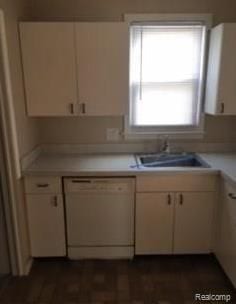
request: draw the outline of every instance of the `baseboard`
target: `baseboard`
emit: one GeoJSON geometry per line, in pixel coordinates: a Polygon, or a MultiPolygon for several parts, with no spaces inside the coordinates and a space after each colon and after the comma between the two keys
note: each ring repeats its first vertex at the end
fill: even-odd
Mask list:
{"type": "Polygon", "coordinates": [[[115,247],[109,246],[111,247],[68,247],[68,258],[71,259],[75,260],[80,259],[132,259],[134,255],[134,247],[132,246],[119,246],[115,247]]]}

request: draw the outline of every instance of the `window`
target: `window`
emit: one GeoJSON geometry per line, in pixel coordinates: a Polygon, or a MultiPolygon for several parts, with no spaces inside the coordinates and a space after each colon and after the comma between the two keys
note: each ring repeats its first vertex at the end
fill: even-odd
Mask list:
{"type": "Polygon", "coordinates": [[[135,22],[130,24],[130,108],[128,122],[130,129],[137,133],[174,133],[195,132],[200,130],[202,113],[202,107],[201,103],[202,99],[203,67],[205,47],[206,27],[202,22],[181,22],[135,22]]]}

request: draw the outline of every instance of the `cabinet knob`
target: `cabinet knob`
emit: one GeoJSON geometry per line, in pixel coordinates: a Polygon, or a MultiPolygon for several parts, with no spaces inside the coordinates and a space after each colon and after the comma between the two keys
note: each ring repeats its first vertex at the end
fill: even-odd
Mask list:
{"type": "Polygon", "coordinates": [[[171,195],[169,193],[167,196],[167,204],[170,205],[171,205],[171,195]]]}
{"type": "Polygon", "coordinates": [[[233,193],[229,193],[228,196],[232,199],[236,200],[236,194],[233,193]]]}
{"type": "Polygon", "coordinates": [[[179,204],[182,205],[183,205],[184,199],[183,194],[180,194],[179,197],[179,204]]]}
{"type": "Polygon", "coordinates": [[[57,195],[56,197],[55,195],[52,199],[52,205],[55,207],[59,206],[58,205],[57,195]]]}

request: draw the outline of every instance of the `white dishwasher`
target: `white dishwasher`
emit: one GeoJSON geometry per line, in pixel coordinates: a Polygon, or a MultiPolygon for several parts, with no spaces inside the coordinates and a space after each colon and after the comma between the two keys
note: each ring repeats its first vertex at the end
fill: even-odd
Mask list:
{"type": "Polygon", "coordinates": [[[64,178],[64,185],[66,205],[67,236],[68,250],[68,257],[72,259],[89,258],[132,258],[134,254],[134,202],[135,182],[134,178],[64,178]]]}

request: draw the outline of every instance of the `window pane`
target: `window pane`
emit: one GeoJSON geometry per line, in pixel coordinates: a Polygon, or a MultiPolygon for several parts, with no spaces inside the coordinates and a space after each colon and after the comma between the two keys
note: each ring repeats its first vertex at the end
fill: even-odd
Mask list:
{"type": "Polygon", "coordinates": [[[137,101],[136,106],[136,117],[135,125],[192,125],[194,115],[193,111],[197,109],[191,106],[195,104],[193,99],[195,98],[192,93],[194,90],[194,84],[190,82],[191,83],[171,84],[173,83],[164,84],[160,84],[158,87],[156,86],[147,85],[143,86],[143,93],[142,93],[144,97],[142,101],[137,101]]]}
{"type": "Polygon", "coordinates": [[[132,26],[131,37],[131,120],[131,125],[146,126],[197,125],[199,119],[200,109],[199,87],[200,83],[202,60],[202,48],[204,27],[199,25],[189,26],[136,26],[132,26]]]}

